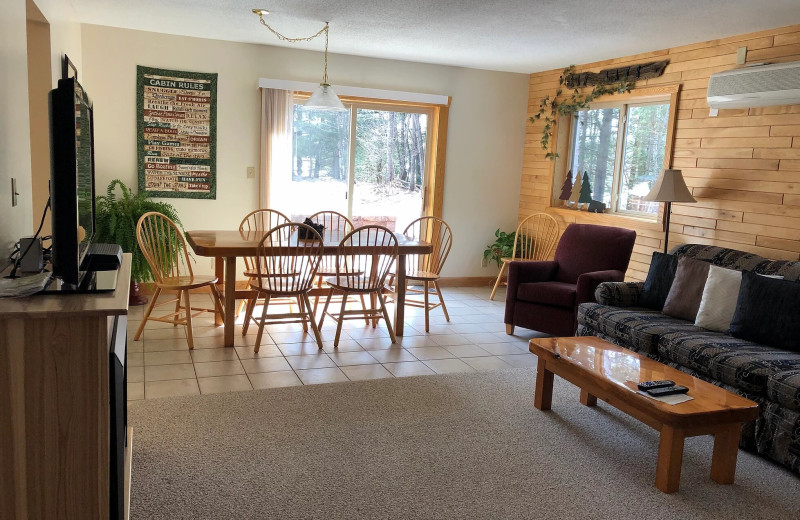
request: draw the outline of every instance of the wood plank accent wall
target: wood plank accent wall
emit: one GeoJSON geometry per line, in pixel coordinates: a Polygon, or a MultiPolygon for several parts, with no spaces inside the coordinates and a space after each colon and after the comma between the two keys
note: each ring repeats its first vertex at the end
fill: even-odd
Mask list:
{"type": "MultiPolygon", "coordinates": [[[[638,82],[637,87],[680,84],[672,167],[681,171],[698,204],[673,204],[669,243],[670,248],[681,243],[711,244],[748,251],[773,259],[800,260],[800,105],[793,105],[719,111],[718,117],[710,117],[706,97],[708,79],[712,73],[736,68],[737,48],[747,46],[747,63],[800,61],[800,29],[798,25],[581,65],[575,69],[582,72],[660,59],[671,60],[662,77],[638,82]]],[[[535,212],[546,211],[554,215],[564,228],[570,222],[591,223],[620,226],[635,229],[638,236],[626,280],[643,280],[646,276],[652,252],[663,248],[663,230],[658,222],[606,214],[600,215],[551,207],[555,169],[540,146],[542,122],[527,125],[520,191],[519,220],[535,212]]],[[[535,114],[542,98],[555,92],[562,69],[532,74],[530,78],[528,116],[535,114]]]]}

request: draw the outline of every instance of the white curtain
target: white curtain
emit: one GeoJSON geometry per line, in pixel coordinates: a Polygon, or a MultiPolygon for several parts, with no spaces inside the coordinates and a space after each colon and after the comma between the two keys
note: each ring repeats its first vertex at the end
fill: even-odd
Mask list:
{"type": "Polygon", "coordinates": [[[266,88],[262,88],[261,156],[260,195],[260,208],[270,208],[276,201],[270,199],[271,194],[279,190],[279,186],[285,182],[291,182],[292,148],[293,91],[266,88]]]}

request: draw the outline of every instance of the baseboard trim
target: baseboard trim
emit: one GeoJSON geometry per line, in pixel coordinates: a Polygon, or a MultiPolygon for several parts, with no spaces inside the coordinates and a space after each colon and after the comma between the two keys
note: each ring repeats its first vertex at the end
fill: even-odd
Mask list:
{"type": "Polygon", "coordinates": [[[439,285],[446,287],[456,287],[463,286],[472,287],[491,286],[495,281],[497,277],[443,277],[439,279],[439,285]]]}

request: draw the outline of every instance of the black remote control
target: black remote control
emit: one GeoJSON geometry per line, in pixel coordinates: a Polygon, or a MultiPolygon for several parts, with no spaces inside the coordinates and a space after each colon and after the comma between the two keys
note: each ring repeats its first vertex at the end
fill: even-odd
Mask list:
{"type": "Polygon", "coordinates": [[[676,394],[680,394],[687,393],[689,389],[687,387],[678,385],[679,386],[664,387],[662,388],[650,389],[646,391],[649,395],[655,397],[659,397],[676,394]]]}
{"type": "Polygon", "coordinates": [[[639,390],[646,391],[650,389],[653,389],[666,387],[670,387],[675,385],[674,381],[668,380],[658,380],[654,381],[646,381],[638,383],[639,390]]]}

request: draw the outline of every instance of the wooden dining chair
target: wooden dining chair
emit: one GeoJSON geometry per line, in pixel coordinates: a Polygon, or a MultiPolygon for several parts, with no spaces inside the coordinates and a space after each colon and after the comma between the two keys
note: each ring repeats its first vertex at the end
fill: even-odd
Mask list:
{"type": "Polygon", "coordinates": [[[134,337],[134,341],[138,341],[147,322],[151,320],[185,326],[189,349],[193,349],[192,318],[204,312],[212,312],[217,311],[220,315],[224,315],[222,300],[216,286],[217,277],[194,275],[187,248],[183,235],[174,222],[164,215],[156,212],[148,212],[139,219],[136,230],[138,244],[155,278],[155,291],[145,312],[144,317],[134,337]],[[209,289],[215,309],[192,307],[190,300],[190,291],[204,287],[209,289]],[[154,307],[175,303],[174,312],[163,316],[151,316],[154,307]],[[177,292],[176,298],[164,301],[158,301],[162,291],[177,292]]]}
{"type": "Polygon", "coordinates": [[[297,233],[292,234],[293,228],[306,230],[308,234],[320,237],[312,227],[300,223],[285,223],[277,226],[267,232],[259,243],[258,255],[255,259],[255,276],[250,282],[250,287],[257,292],[257,299],[253,299],[248,303],[243,330],[245,335],[251,320],[259,326],[254,349],[255,354],[259,352],[265,324],[270,323],[302,323],[304,330],[310,325],[319,348],[323,347],[321,337],[308,296],[322,257],[323,245],[322,240],[309,241],[305,240],[297,240],[297,233]],[[272,300],[276,298],[294,298],[297,302],[299,310],[269,315],[268,309],[272,300]],[[257,300],[263,299],[263,306],[260,319],[254,315],[257,300]]]}
{"type": "Polygon", "coordinates": [[[490,300],[493,300],[509,262],[517,260],[539,261],[547,259],[558,241],[559,231],[558,223],[551,215],[544,213],[537,213],[527,217],[519,224],[515,234],[514,244],[511,257],[505,257],[501,258],[502,265],[490,295],[490,300]]]}
{"type": "Polygon", "coordinates": [[[338,322],[334,342],[334,347],[338,346],[344,319],[366,319],[366,321],[383,319],[387,326],[392,343],[397,342],[382,294],[389,272],[396,260],[398,253],[398,242],[393,232],[386,227],[373,225],[358,228],[346,235],[338,246],[336,258],[336,274],[326,280],[330,287],[319,325],[320,330],[327,314],[338,322]],[[347,298],[353,294],[361,296],[370,296],[371,306],[360,309],[346,310],[347,298]],[[329,313],[328,309],[333,295],[337,291],[343,294],[339,313],[329,313]]]}
{"type": "Polygon", "coordinates": [[[408,294],[422,294],[422,300],[411,298],[405,300],[406,305],[424,308],[425,312],[425,331],[429,332],[429,314],[432,309],[441,306],[446,320],[449,321],[449,315],[438,282],[442,268],[449,254],[452,244],[452,232],[450,226],[442,219],[431,216],[418,218],[407,226],[403,233],[408,238],[417,241],[425,241],[431,243],[432,249],[430,254],[408,255],[406,262],[406,290],[408,294]],[[422,282],[422,288],[418,289],[414,286],[408,287],[408,281],[422,282]],[[430,301],[430,295],[435,295],[438,301],[434,302],[430,301]]]}
{"type": "MultiPolygon", "coordinates": [[[[349,233],[354,229],[352,222],[344,215],[334,211],[327,210],[318,212],[310,216],[309,219],[316,224],[320,224],[324,226],[322,236],[324,241],[338,243],[349,233]]],[[[336,255],[325,255],[317,272],[316,283],[318,288],[322,288],[325,279],[336,275],[336,267],[335,263],[336,255]]],[[[316,314],[320,297],[315,295],[313,309],[316,314]]],[[[367,309],[363,294],[358,296],[360,296],[362,308],[367,309]]]]}
{"type": "MultiPolygon", "coordinates": [[[[256,232],[261,235],[279,225],[290,222],[290,220],[286,215],[279,211],[271,209],[258,209],[247,214],[240,223],[239,232],[256,232]]],[[[244,257],[245,269],[243,274],[248,280],[248,282],[254,278],[256,270],[257,260],[253,257],[244,257]]],[[[241,300],[237,307],[236,316],[238,317],[248,300],[241,300]]]]}

